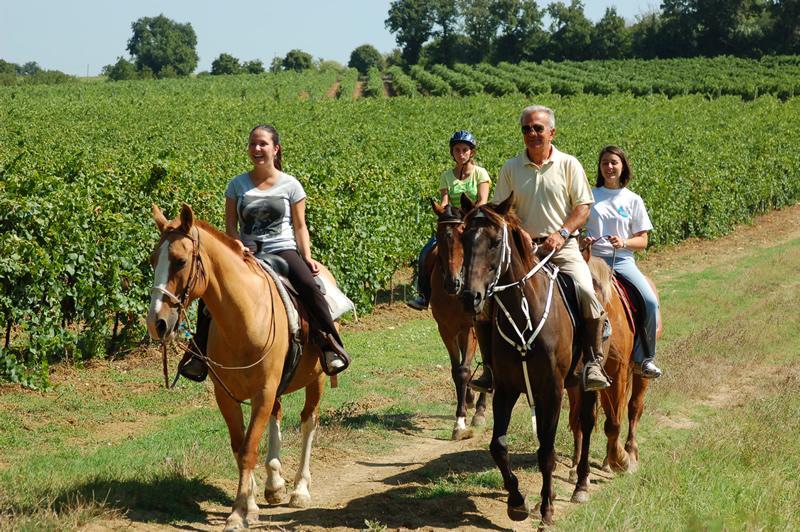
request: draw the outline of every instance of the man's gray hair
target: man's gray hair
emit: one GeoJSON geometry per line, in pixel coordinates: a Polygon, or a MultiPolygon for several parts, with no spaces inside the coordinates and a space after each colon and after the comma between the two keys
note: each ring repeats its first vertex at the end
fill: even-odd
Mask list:
{"type": "Polygon", "coordinates": [[[532,105],[523,109],[520,118],[520,125],[525,125],[524,122],[526,117],[531,114],[541,112],[547,113],[548,117],[549,127],[554,130],[555,126],[555,115],[553,110],[547,107],[539,105],[532,105]]]}

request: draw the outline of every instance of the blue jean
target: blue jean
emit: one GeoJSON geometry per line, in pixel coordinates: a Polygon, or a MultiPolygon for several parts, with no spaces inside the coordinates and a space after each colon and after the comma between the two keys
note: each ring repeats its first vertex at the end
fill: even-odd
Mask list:
{"type": "Polygon", "coordinates": [[[617,256],[612,265],[612,257],[602,257],[614,270],[622,275],[636,287],[644,302],[644,319],[642,320],[644,327],[643,335],[636,335],[633,356],[634,362],[641,364],[646,359],[654,359],[656,354],[656,334],[659,316],[659,305],[657,297],[647,280],[636,265],[634,257],[621,257],[617,256]]]}
{"type": "Polygon", "coordinates": [[[418,257],[417,270],[417,292],[429,302],[431,296],[430,273],[425,271],[425,264],[427,256],[430,252],[437,244],[437,240],[434,234],[423,247],[418,257]]]}

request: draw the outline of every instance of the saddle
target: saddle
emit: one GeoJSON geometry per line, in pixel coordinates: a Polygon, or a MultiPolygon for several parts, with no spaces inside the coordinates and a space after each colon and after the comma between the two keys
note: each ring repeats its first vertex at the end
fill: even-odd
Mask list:
{"type": "MultiPolygon", "coordinates": [[[[288,278],[289,268],[287,262],[281,256],[260,252],[254,255],[261,265],[265,272],[272,276],[280,294],[287,312],[290,332],[290,345],[287,354],[278,390],[278,396],[285,390],[295,373],[302,353],[302,346],[311,339],[308,314],[302,302],[299,298],[299,294],[288,278]]],[[[324,295],[334,321],[348,311],[355,310],[354,304],[336,286],[328,284],[322,276],[315,276],[315,281],[324,295]]],[[[329,369],[325,365],[325,357],[319,357],[327,374],[329,369]]],[[[349,360],[345,362],[345,367],[349,364],[349,360]]]]}

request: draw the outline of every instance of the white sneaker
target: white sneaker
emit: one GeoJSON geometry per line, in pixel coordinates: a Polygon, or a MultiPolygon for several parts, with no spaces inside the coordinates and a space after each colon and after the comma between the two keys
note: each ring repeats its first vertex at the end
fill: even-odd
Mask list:
{"type": "Polygon", "coordinates": [[[334,351],[326,351],[324,354],[326,363],[329,370],[334,370],[344,368],[345,364],[337,355],[334,351]]]}
{"type": "Polygon", "coordinates": [[[648,359],[643,361],[641,370],[643,378],[654,379],[660,377],[662,374],[662,370],[656,366],[652,359],[648,359]]]}

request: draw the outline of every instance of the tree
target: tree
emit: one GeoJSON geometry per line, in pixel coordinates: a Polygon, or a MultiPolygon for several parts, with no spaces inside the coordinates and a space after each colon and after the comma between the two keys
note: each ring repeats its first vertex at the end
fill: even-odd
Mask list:
{"type": "Polygon", "coordinates": [[[492,55],[494,62],[506,61],[511,62],[518,62],[524,59],[539,59],[548,42],[548,36],[542,26],[543,13],[538,7],[534,0],[494,0],[490,7],[491,16],[496,19],[499,31],[499,35],[495,38],[492,55]]]}
{"type": "Polygon", "coordinates": [[[40,73],[43,71],[36,61],[31,61],[23,64],[19,69],[17,73],[24,76],[32,76],[40,73]]]}
{"type": "Polygon", "coordinates": [[[581,60],[588,59],[591,55],[589,49],[591,42],[593,25],[584,14],[583,3],[579,0],[571,0],[569,7],[562,2],[556,2],[549,5],[547,11],[551,18],[551,30],[549,50],[550,57],[555,60],[581,60]]]}
{"type": "Polygon", "coordinates": [[[211,75],[228,75],[241,73],[242,67],[238,59],[230,54],[222,53],[212,62],[211,69],[211,75]]]}
{"type": "Polygon", "coordinates": [[[190,23],[181,24],[171,20],[163,15],[155,17],[143,17],[132,24],[133,35],[128,42],[127,49],[133,58],[137,69],[141,72],[146,67],[159,78],[163,69],[170,65],[179,76],[186,76],[195,70],[198,62],[198,56],[195,50],[197,42],[196,35],[190,23]]]}
{"type": "Polygon", "coordinates": [[[294,49],[289,51],[283,60],[282,65],[284,70],[291,70],[300,71],[310,69],[313,63],[313,57],[308,53],[298,49],[294,49]]]}
{"type": "Polygon", "coordinates": [[[490,9],[494,0],[459,0],[460,10],[463,17],[464,30],[470,44],[467,63],[478,63],[486,60],[490,57],[495,38],[498,32],[499,22],[497,18],[493,17],[490,9]]]}
{"type": "Polygon", "coordinates": [[[390,5],[388,17],[385,21],[386,28],[392,33],[396,34],[396,42],[402,50],[403,60],[409,65],[417,64],[423,45],[431,35],[434,22],[429,2],[425,0],[394,0],[390,5]]]}
{"type": "Polygon", "coordinates": [[[384,68],[384,59],[380,52],[373,46],[368,44],[364,44],[353,50],[347,67],[356,68],[362,75],[366,75],[369,69],[374,67],[382,71],[384,68]]]}
{"type": "Polygon", "coordinates": [[[17,64],[13,63],[0,59],[0,74],[5,75],[11,75],[15,76],[17,72],[19,67],[17,64]]]}
{"type": "Polygon", "coordinates": [[[242,70],[250,74],[261,74],[265,72],[264,66],[261,60],[254,59],[243,63],[242,66],[242,70]]]}
{"type": "Polygon", "coordinates": [[[101,74],[107,76],[109,81],[119,81],[136,79],[138,76],[136,69],[133,63],[122,57],[119,57],[116,63],[112,65],[107,65],[102,68],[101,74]]]}
{"type": "Polygon", "coordinates": [[[658,57],[659,44],[658,43],[660,28],[660,18],[658,13],[654,11],[644,15],[630,28],[631,42],[631,54],[635,57],[646,59],[650,59],[658,57]]]}
{"type": "Polygon", "coordinates": [[[773,0],[769,3],[774,5],[770,7],[774,24],[771,41],[773,43],[770,47],[773,53],[794,54],[800,54],[800,0],[773,0]]]}
{"type": "Polygon", "coordinates": [[[599,20],[592,30],[591,43],[591,53],[594,58],[601,59],[621,59],[629,56],[631,51],[631,36],[630,31],[625,25],[625,20],[617,14],[616,8],[611,7],[606,9],[604,16],[599,20]]]}
{"type": "Polygon", "coordinates": [[[269,70],[271,73],[275,73],[280,72],[283,68],[283,60],[276,56],[272,60],[270,64],[269,70]]]}

